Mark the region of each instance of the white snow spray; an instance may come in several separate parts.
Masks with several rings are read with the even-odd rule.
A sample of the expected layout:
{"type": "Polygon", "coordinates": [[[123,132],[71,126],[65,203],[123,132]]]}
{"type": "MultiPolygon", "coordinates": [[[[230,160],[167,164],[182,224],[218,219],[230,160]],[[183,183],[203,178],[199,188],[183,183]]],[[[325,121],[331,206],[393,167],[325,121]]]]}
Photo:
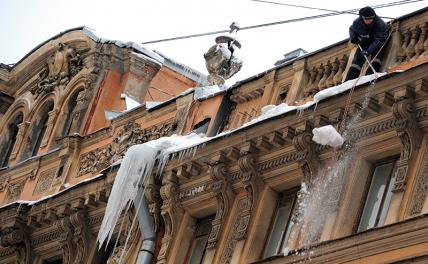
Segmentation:
{"type": "MultiPolygon", "coordinates": [[[[357,139],[352,137],[355,126],[361,118],[364,111],[368,105],[372,88],[376,79],[371,78],[371,83],[367,90],[362,106],[346,124],[342,137],[333,135],[330,137],[323,137],[324,131],[319,132],[318,140],[326,145],[338,147],[343,146],[337,153],[337,159],[333,164],[329,164],[318,170],[318,174],[313,177],[311,182],[303,183],[299,192],[295,211],[291,221],[294,226],[300,227],[300,235],[297,242],[300,248],[295,253],[300,254],[307,260],[310,261],[313,253],[312,246],[320,240],[327,217],[334,214],[338,209],[343,186],[352,167],[354,159],[358,150],[353,143],[357,139]]],[[[291,241],[297,239],[296,232],[292,232],[291,241]]],[[[323,128],[323,129],[331,132],[331,128],[323,128]]]]}

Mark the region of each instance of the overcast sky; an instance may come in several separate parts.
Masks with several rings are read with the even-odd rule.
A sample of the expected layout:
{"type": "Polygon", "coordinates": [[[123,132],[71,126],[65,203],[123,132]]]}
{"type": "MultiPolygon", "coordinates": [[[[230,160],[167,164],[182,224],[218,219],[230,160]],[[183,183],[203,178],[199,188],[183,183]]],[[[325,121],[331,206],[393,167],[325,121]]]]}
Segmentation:
{"type": "MultiPolygon", "coordinates": [[[[138,43],[165,38],[227,29],[233,21],[237,21],[242,27],[326,13],[325,12],[256,2],[248,0],[144,0],[137,1],[127,0],[116,1],[104,0],[77,0],[69,1],[47,0],[2,0],[0,7],[0,62],[9,64],[17,62],[38,44],[67,29],[83,25],[93,29],[95,34],[100,37],[125,41],[133,41],[138,43]]],[[[348,28],[356,16],[350,15],[341,15],[331,17],[242,31],[237,34],[242,44],[241,55],[243,62],[242,70],[228,81],[228,85],[273,67],[276,61],[282,59],[284,54],[297,48],[302,48],[309,52],[319,49],[348,37],[348,28]]],[[[158,50],[182,63],[207,74],[203,55],[214,43],[215,36],[206,36],[197,38],[145,45],[146,48],[158,50]]],[[[334,0],[313,1],[303,0],[272,0],[278,2],[339,10],[344,10],[393,2],[382,0],[348,0],[344,1],[334,0]]],[[[421,2],[375,10],[380,16],[397,17],[427,6],[427,0],[421,2]]]]}

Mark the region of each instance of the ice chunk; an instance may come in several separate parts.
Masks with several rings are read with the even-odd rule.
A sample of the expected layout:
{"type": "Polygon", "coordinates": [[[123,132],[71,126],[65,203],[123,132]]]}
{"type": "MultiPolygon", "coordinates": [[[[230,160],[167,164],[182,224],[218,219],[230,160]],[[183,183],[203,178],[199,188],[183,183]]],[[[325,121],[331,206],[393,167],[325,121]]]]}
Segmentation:
{"type": "Polygon", "coordinates": [[[324,145],[328,145],[332,147],[339,147],[343,144],[344,140],[342,136],[338,133],[334,127],[330,125],[329,125],[313,129],[313,136],[312,140],[319,144],[324,145]]]}

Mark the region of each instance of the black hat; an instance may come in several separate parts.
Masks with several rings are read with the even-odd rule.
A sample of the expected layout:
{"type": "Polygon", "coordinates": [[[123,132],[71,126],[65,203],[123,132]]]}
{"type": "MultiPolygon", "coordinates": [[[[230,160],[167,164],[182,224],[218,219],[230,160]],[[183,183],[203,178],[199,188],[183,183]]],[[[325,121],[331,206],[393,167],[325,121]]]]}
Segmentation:
{"type": "Polygon", "coordinates": [[[375,17],[376,15],[376,14],[373,8],[372,8],[368,6],[366,7],[365,7],[359,10],[359,15],[364,19],[371,19],[375,17]]]}

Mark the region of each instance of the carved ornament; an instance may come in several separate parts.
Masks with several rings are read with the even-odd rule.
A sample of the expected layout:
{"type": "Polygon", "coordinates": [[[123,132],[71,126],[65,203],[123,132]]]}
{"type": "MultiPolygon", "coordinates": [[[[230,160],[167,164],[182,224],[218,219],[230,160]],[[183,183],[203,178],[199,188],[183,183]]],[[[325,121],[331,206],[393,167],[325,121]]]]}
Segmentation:
{"type": "Polygon", "coordinates": [[[47,94],[54,90],[56,87],[61,85],[64,86],[70,81],[72,77],[76,75],[83,67],[82,61],[79,54],[75,51],[75,49],[63,43],[59,43],[56,51],[54,55],[48,58],[47,64],[45,68],[39,75],[40,81],[31,89],[31,93],[36,97],[40,96],[42,94],[47,94]]]}
{"type": "Polygon", "coordinates": [[[404,191],[406,183],[409,162],[413,157],[414,154],[419,147],[421,140],[421,132],[416,119],[413,96],[415,96],[406,88],[405,88],[403,97],[400,97],[398,101],[391,107],[396,125],[396,130],[402,146],[399,160],[397,161],[395,179],[393,190],[395,192],[404,191]]]}

